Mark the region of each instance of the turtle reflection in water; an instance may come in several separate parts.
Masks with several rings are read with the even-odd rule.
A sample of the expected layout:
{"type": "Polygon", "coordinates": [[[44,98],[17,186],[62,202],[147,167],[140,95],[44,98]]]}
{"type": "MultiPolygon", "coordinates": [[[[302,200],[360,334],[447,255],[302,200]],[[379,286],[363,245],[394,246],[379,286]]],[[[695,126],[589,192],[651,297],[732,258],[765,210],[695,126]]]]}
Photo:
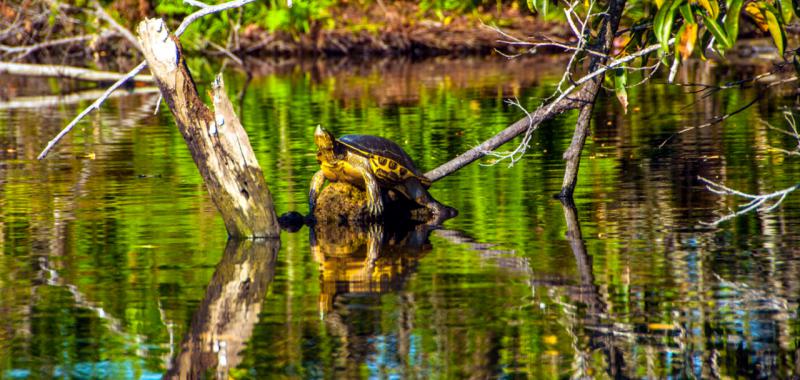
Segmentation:
{"type": "Polygon", "coordinates": [[[346,294],[375,295],[399,289],[423,253],[430,249],[429,235],[433,227],[427,225],[403,226],[384,226],[380,224],[371,224],[368,228],[350,227],[323,222],[312,227],[310,231],[311,248],[313,257],[321,265],[321,280],[320,309],[324,314],[332,310],[336,296],[346,294]]]}
{"type": "Polygon", "coordinates": [[[346,135],[337,139],[329,132],[319,126],[315,130],[314,140],[318,148],[317,159],[322,167],[312,178],[309,194],[309,208],[313,216],[318,197],[326,179],[331,182],[345,182],[365,190],[367,194],[366,207],[370,216],[377,217],[385,213],[381,190],[390,191],[397,191],[420,206],[426,207],[433,215],[434,225],[457,215],[457,211],[436,201],[427,190],[431,183],[416,167],[405,151],[392,141],[377,136],[363,135],[346,135]]]}

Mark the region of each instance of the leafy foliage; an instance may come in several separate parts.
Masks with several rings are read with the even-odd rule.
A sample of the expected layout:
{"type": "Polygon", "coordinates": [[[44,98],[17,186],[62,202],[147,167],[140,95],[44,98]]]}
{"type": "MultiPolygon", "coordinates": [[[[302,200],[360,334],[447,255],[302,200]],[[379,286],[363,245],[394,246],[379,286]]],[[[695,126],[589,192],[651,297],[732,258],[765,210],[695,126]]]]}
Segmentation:
{"type": "MultiPolygon", "coordinates": [[[[635,0],[627,2],[617,38],[625,42],[624,47],[617,52],[616,59],[640,50],[654,43],[659,43],[658,58],[669,67],[671,58],[672,72],[683,61],[695,56],[705,59],[708,51],[722,56],[735,45],[744,24],[752,24],[750,28],[770,36],[779,54],[783,57],[786,51],[786,28],[798,14],[800,1],[791,0],[728,0],[721,2],[714,0],[664,0],[646,1],[635,0]]],[[[561,2],[557,3],[546,0],[526,0],[531,11],[544,15],[556,13],[570,13],[573,19],[588,20],[591,26],[599,22],[604,5],[590,1],[561,2]]],[[[624,70],[616,70],[614,88],[621,103],[626,104],[625,82],[624,70]]],[[[638,67],[628,67],[628,69],[640,69],[648,62],[646,55],[638,67]]],[[[586,57],[586,53],[579,53],[578,58],[586,57]]]]}

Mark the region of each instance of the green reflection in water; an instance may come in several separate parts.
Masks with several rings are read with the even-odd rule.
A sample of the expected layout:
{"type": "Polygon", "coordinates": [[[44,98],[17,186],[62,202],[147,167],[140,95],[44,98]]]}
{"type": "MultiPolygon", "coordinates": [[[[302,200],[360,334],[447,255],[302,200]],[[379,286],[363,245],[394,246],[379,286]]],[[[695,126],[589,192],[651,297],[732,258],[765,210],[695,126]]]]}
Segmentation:
{"type": "MultiPolygon", "coordinates": [[[[5,110],[0,113],[0,369],[3,377],[143,378],[164,375],[229,373],[233,378],[399,376],[412,378],[621,376],[634,377],[790,377],[798,374],[798,229],[800,197],[792,196],[775,214],[744,216],[713,230],[698,224],[732,205],[703,190],[695,178],[699,174],[754,193],[788,187],[800,177],[798,160],[773,148],[792,148],[796,141],[759,123],[784,126],[780,109],[792,101],[781,93],[722,124],[681,135],[663,148],[655,148],[674,131],[734,109],[756,95],[754,90],[722,92],[698,104],[681,88],[656,84],[630,89],[631,108],[625,116],[613,97],[600,100],[581,168],[575,212],[552,199],[561,184],[562,160],[575,116],[571,113],[539,128],[524,159],[512,167],[472,165],[432,186],[434,197],[459,209],[461,214],[426,239],[394,231],[335,232],[310,239],[308,230],[283,235],[274,261],[250,248],[227,247],[224,227],[208,197],[183,142],[166,110],[152,117],[154,97],[135,96],[112,100],[103,113],[85,120],[50,160],[35,162],[37,150],[85,104],[42,110],[5,110]],[[234,321],[239,330],[212,329],[234,321]]],[[[242,118],[275,198],[278,212],[305,211],[308,181],[317,167],[311,135],[318,123],[340,134],[360,132],[385,136],[399,142],[423,169],[430,169],[496,133],[522,114],[503,100],[515,96],[532,109],[551,92],[559,64],[528,61],[442,60],[417,63],[384,61],[358,65],[324,62],[258,67],[241,100],[242,118]]],[[[683,82],[706,82],[730,78],[698,66],[681,73],[683,82]]],[[[227,82],[234,98],[247,82],[233,73],[227,82]]]]}

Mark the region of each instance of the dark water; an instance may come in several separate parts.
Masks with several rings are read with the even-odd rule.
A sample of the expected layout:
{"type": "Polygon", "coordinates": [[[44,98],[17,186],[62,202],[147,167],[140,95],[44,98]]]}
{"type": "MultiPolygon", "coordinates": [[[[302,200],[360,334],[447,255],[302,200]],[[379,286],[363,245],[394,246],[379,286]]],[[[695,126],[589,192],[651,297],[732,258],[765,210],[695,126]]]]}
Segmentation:
{"type": "MultiPolygon", "coordinates": [[[[800,177],[800,159],[775,148],[793,150],[798,141],[761,123],[788,129],[782,111],[797,109],[795,88],[771,91],[761,103],[720,124],[683,134],[659,149],[658,145],[676,131],[738,108],[760,93],[755,89],[721,91],[705,99],[657,79],[650,85],[629,89],[631,108],[625,115],[613,96],[601,98],[593,120],[593,132],[584,151],[574,209],[551,198],[561,186],[563,152],[569,143],[575,113],[545,124],[534,135],[529,153],[515,165],[472,165],[434,185],[432,195],[461,212],[441,229],[343,231],[335,228],[282,234],[280,243],[227,243],[225,231],[170,114],[163,108],[153,117],[154,95],[118,97],[80,124],[45,162],[34,159],[46,142],[91,100],[61,106],[0,109],[0,378],[158,378],[162,376],[254,378],[496,378],[616,378],[796,378],[800,373],[800,243],[800,193],[792,194],[772,213],[748,214],[715,227],[703,226],[737,204],[706,191],[697,180],[698,174],[749,192],[768,192],[792,186],[800,177]]],[[[318,123],[338,133],[364,133],[384,136],[399,142],[425,171],[496,133],[523,115],[503,100],[516,97],[531,110],[552,91],[561,63],[526,61],[439,60],[422,63],[387,62],[353,65],[339,62],[268,65],[259,68],[240,100],[241,114],[280,212],[306,210],[308,182],[317,169],[311,132],[318,123]]],[[[682,83],[737,79],[766,68],[697,66],[679,73],[682,83]]],[[[54,82],[15,82],[4,78],[15,99],[59,88],[54,82]]],[[[234,98],[245,86],[244,76],[230,69],[226,82],[234,98]]],[[[209,83],[211,76],[198,69],[195,79],[209,83]]]]}

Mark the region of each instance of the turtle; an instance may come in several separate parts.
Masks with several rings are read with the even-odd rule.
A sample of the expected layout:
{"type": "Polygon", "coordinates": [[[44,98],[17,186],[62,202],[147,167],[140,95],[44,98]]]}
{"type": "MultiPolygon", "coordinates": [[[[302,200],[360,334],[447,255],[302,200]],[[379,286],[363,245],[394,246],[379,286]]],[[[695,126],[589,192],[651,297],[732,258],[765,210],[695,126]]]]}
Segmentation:
{"type": "Polygon", "coordinates": [[[418,170],[413,161],[405,151],[393,141],[378,136],[350,134],[336,139],[333,134],[322,127],[318,125],[313,136],[318,149],[317,158],[321,168],[311,179],[309,195],[309,208],[312,216],[316,205],[317,198],[326,180],[333,182],[342,181],[366,190],[367,196],[367,210],[372,217],[380,217],[383,212],[383,204],[380,190],[395,190],[414,202],[429,209],[437,222],[455,216],[457,211],[436,201],[427,190],[432,182],[418,170]]]}

